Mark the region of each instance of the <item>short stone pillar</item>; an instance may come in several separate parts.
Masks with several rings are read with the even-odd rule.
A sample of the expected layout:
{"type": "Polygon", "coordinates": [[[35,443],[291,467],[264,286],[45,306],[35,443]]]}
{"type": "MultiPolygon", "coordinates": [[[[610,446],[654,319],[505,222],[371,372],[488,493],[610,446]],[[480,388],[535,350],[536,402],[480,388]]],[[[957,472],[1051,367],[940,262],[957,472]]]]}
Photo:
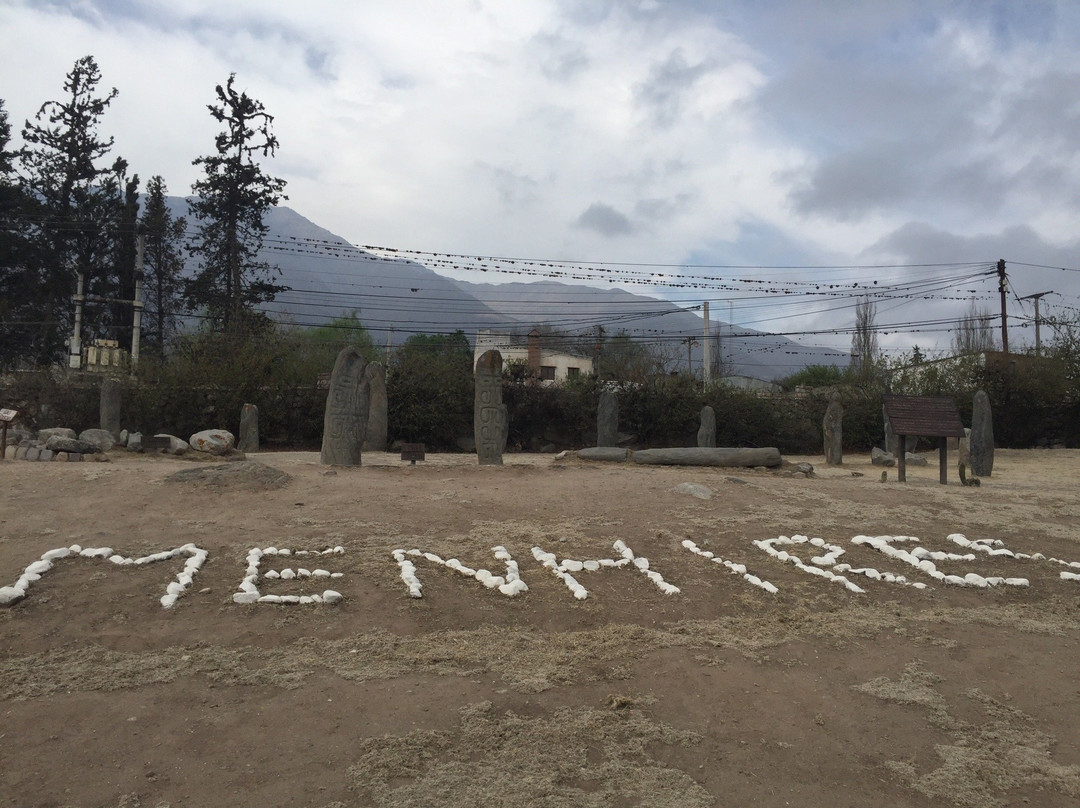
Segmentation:
{"type": "Polygon", "coordinates": [[[697,436],[697,446],[700,448],[716,448],[716,430],[715,411],[711,406],[707,405],[702,408],[700,415],[700,424],[697,436]]]}
{"type": "Polygon", "coordinates": [[[258,408],[255,404],[245,403],[241,409],[239,435],[237,445],[238,450],[244,452],[255,452],[259,450],[258,408]]]}
{"type": "Polygon", "coordinates": [[[994,461],[994,438],[991,407],[988,394],[980,389],[973,398],[972,424],[969,443],[970,467],[973,474],[980,477],[991,477],[994,461]]]}
{"type": "Polygon", "coordinates": [[[502,358],[499,350],[489,350],[482,354],[477,362],[474,377],[475,388],[474,401],[474,433],[479,465],[502,465],[508,430],[508,411],[502,400],[502,358]]]}
{"type": "Polygon", "coordinates": [[[839,393],[833,393],[823,419],[823,446],[826,465],[842,465],[843,460],[842,443],[842,425],[844,410],[841,402],[839,393]]]}
{"type": "Polygon", "coordinates": [[[102,381],[100,392],[99,419],[100,428],[111,433],[115,441],[119,441],[121,426],[121,413],[122,391],[120,380],[113,378],[107,378],[102,381]]]}
{"type": "Polygon", "coordinates": [[[369,386],[365,375],[366,361],[356,346],[347,346],[339,352],[332,372],[324,417],[324,427],[320,463],[326,465],[361,466],[362,448],[368,417],[369,401],[369,386]]]}
{"type": "Polygon", "coordinates": [[[617,445],[619,416],[617,395],[613,391],[605,390],[600,393],[597,416],[597,447],[612,447],[617,445]]]}
{"type": "Polygon", "coordinates": [[[388,403],[385,374],[385,369],[381,363],[374,361],[367,365],[365,372],[369,384],[370,400],[367,425],[363,450],[384,452],[387,448],[388,414],[388,403]]]}

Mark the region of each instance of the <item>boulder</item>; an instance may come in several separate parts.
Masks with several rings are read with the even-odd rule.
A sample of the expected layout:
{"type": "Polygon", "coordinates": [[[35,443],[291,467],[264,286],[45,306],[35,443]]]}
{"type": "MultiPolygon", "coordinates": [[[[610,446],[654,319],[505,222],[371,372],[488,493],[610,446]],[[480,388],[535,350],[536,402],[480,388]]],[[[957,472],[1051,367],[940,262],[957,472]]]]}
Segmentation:
{"type": "Polygon", "coordinates": [[[871,455],[871,460],[873,465],[891,467],[895,465],[895,457],[890,453],[878,447],[873,447],[871,455]]]}
{"type": "Polygon", "coordinates": [[[994,454],[995,446],[991,407],[988,395],[985,391],[980,390],[973,396],[972,411],[972,424],[969,441],[970,463],[971,470],[977,477],[991,477],[994,461],[994,454]]]}
{"type": "Polygon", "coordinates": [[[132,432],[127,435],[126,447],[129,451],[140,452],[143,450],[142,439],[142,434],[138,432],[132,432]]]}
{"type": "Polygon", "coordinates": [[[198,432],[192,435],[189,440],[190,448],[215,455],[225,455],[234,448],[235,440],[233,434],[225,430],[213,429],[198,432]]]}
{"type": "Polygon", "coordinates": [[[175,436],[164,433],[160,433],[153,436],[156,438],[165,438],[169,440],[169,447],[163,450],[166,454],[182,455],[189,451],[191,447],[187,442],[175,436]]]}
{"type": "Polygon", "coordinates": [[[108,430],[104,429],[87,429],[79,434],[79,440],[97,446],[102,451],[108,451],[114,447],[116,443],[112,433],[108,430]]]}
{"type": "Polygon", "coordinates": [[[38,431],[37,439],[43,443],[48,441],[52,436],[59,436],[72,439],[77,439],[77,434],[73,429],[56,427],[43,429],[38,431]]]}
{"type": "Polygon", "coordinates": [[[65,437],[61,435],[54,434],[46,440],[45,448],[57,452],[62,452],[84,454],[92,454],[101,451],[99,447],[92,443],[74,438],[65,437]]]}
{"type": "Polygon", "coordinates": [[[910,452],[905,452],[905,466],[927,466],[928,464],[927,456],[910,452]]]}

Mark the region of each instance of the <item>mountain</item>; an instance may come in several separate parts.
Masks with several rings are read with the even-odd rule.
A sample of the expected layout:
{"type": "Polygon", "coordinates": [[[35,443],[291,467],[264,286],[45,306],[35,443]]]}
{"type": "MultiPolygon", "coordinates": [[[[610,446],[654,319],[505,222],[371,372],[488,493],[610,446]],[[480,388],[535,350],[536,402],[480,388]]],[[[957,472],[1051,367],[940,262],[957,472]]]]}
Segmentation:
{"type": "MultiPolygon", "coordinates": [[[[412,260],[382,257],[359,249],[287,207],[276,207],[266,218],[269,231],[260,258],[280,267],[280,283],[291,288],[264,307],[276,320],[314,326],[355,310],[378,345],[399,344],[415,333],[448,333],[461,328],[471,340],[480,329],[523,334],[538,325],[578,334],[594,333],[599,325],[609,337],[622,332],[661,345],[674,370],[687,367],[686,338],[697,338],[690,348],[691,365],[700,371],[702,360],[702,314],[659,299],[614,288],[603,289],[551,281],[497,284],[452,280],[412,260]]],[[[845,364],[845,353],[803,346],[786,338],[738,327],[710,317],[714,357],[720,355],[728,373],[770,380],[789,375],[810,364],[845,364]]],[[[187,200],[174,197],[169,199],[174,215],[187,215],[187,200]]],[[[188,273],[195,270],[195,261],[189,258],[188,273]]]]}

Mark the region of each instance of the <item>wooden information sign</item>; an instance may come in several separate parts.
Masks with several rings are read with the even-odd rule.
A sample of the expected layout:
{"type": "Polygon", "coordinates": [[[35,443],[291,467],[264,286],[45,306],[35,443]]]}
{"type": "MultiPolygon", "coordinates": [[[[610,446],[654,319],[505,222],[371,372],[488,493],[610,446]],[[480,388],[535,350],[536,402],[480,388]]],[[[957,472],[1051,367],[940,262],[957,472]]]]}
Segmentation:
{"type": "Polygon", "coordinates": [[[0,409],[0,460],[4,459],[6,454],[8,425],[18,414],[17,410],[3,408],[5,409],[0,409]]]}
{"type": "Polygon", "coordinates": [[[949,437],[964,438],[965,432],[954,399],[947,397],[936,397],[883,395],[883,407],[899,440],[898,477],[900,482],[906,482],[906,461],[905,440],[907,436],[939,438],[940,484],[947,484],[947,441],[949,437]]]}
{"type": "Polygon", "coordinates": [[[417,460],[421,461],[425,461],[425,455],[426,445],[422,443],[405,443],[401,445],[401,460],[405,461],[409,460],[414,466],[417,460]]]}

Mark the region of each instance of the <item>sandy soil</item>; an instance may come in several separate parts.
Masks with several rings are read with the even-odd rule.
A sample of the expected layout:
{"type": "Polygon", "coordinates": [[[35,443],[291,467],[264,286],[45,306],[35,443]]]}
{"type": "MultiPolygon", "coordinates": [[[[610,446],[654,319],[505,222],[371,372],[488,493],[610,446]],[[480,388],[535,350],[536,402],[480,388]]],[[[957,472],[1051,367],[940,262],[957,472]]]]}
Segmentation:
{"type": "MultiPolygon", "coordinates": [[[[993,475],[976,488],[937,485],[937,467],[911,468],[903,486],[858,455],[836,469],[811,456],[818,476],[804,480],[766,471],[596,465],[544,456],[508,456],[504,467],[476,467],[474,457],[434,455],[414,468],[390,455],[365,454],[362,468],[328,470],[310,453],[258,454],[252,459],[292,476],[285,488],[265,488],[269,475],[169,482],[192,461],[115,454],[108,464],[0,462],[0,586],[9,585],[45,551],[75,543],[135,556],[194,542],[211,553],[194,584],[169,611],[158,602],[184,560],[121,568],[99,559],[61,559],[18,603],[0,610],[0,806],[710,806],[1076,806],[1080,800],[1080,690],[1076,664],[1080,625],[1080,581],[1061,580],[1058,563],[984,556],[939,564],[948,573],[1026,577],[1030,587],[963,588],[939,584],[914,568],[850,541],[856,534],[917,536],[927,549],[963,552],[946,535],[1002,540],[1011,550],[1080,562],[1079,451],[999,451],[993,475]],[[322,549],[340,544],[346,552],[318,562],[346,574],[332,583],[345,597],[339,605],[237,605],[232,602],[252,547],[322,549]],[[844,546],[844,561],[928,582],[926,590],[859,578],[864,595],[771,558],[750,542],[799,532],[844,546]],[[500,573],[494,545],[506,546],[530,590],[512,599],[431,562],[416,560],[424,598],[410,599],[391,552],[416,548],[500,573]],[[533,546],[580,560],[618,557],[611,545],[620,538],[682,592],[668,596],[633,568],[577,574],[591,595],[580,601],[530,554],[533,546]],[[775,596],[680,546],[687,538],[778,586],[775,596]],[[671,490],[686,481],[710,488],[710,500],[671,490]]],[[[317,592],[326,586],[299,580],[260,581],[263,594],[317,592]]],[[[262,569],[302,566],[299,558],[265,558],[262,569]]]]}

